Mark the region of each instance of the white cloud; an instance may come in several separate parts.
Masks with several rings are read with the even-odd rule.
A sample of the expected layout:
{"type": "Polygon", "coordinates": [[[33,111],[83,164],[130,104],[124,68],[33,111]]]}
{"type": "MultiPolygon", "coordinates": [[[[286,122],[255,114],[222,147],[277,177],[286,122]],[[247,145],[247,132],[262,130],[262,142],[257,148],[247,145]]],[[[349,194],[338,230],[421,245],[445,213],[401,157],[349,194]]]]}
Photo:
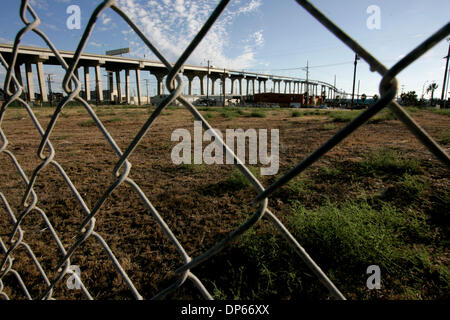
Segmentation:
{"type": "Polygon", "coordinates": [[[256,31],[252,36],[252,40],[253,39],[256,46],[260,47],[264,45],[263,31],[262,30],[258,30],[260,31],[256,31]]]}
{"type": "Polygon", "coordinates": [[[11,44],[13,43],[13,40],[2,37],[0,37],[0,43],[11,44]]]}
{"type": "Polygon", "coordinates": [[[254,11],[261,6],[262,2],[259,0],[251,0],[248,4],[244,6],[239,9],[239,13],[249,13],[254,11]]]}
{"type": "Polygon", "coordinates": [[[91,41],[90,40],[89,45],[96,47],[102,47],[103,45],[103,44],[95,42],[96,41],[91,41]]]}
{"type": "Polygon", "coordinates": [[[105,14],[102,14],[101,17],[103,26],[104,25],[107,25],[113,20],[105,14]]]}
{"type": "MultiPolygon", "coordinates": [[[[163,0],[159,1],[153,0],[142,2],[135,0],[119,0],[119,5],[143,31],[154,44],[166,57],[169,61],[174,62],[181,54],[199,31],[217,5],[219,1],[201,0],[163,0]]],[[[230,28],[237,18],[257,11],[263,0],[236,0],[229,5],[190,57],[187,63],[196,64],[205,63],[206,59],[211,60],[214,65],[218,67],[241,69],[248,68],[256,62],[254,48],[262,46],[264,42],[262,29],[252,33],[251,29],[241,32],[248,32],[248,39],[242,53],[231,55],[229,51],[230,41],[230,28]]],[[[140,56],[149,56],[149,51],[139,39],[136,46],[132,45],[133,53],[140,56]]],[[[137,40],[133,33],[125,36],[128,41],[137,40]]]]}
{"type": "Polygon", "coordinates": [[[46,0],[30,0],[30,3],[33,8],[35,8],[43,10],[47,10],[48,8],[48,4],[46,0]]]}

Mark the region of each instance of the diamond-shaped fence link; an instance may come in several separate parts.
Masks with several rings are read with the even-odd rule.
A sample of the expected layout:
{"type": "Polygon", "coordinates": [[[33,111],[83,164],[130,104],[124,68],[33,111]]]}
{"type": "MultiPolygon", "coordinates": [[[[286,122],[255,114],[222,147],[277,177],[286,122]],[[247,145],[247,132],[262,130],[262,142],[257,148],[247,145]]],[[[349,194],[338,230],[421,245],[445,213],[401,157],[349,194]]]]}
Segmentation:
{"type": "Polygon", "coordinates": [[[206,299],[212,299],[211,295],[199,279],[193,274],[192,269],[209,259],[233,240],[257,224],[264,215],[272,222],[300,257],[335,298],[345,300],[344,296],[307,253],[283,224],[268,208],[268,198],[271,194],[310,166],[385,107],[389,107],[416,137],[446,166],[450,167],[450,156],[418,125],[394,99],[397,91],[396,75],[450,34],[450,24],[447,24],[413,50],[389,70],[308,1],[295,0],[312,16],[370,65],[372,71],[378,72],[383,78],[380,83],[380,99],[306,158],[266,189],[244,164],[213,130],[215,141],[235,160],[235,164],[257,191],[258,195],[253,202],[255,214],[210,249],[195,257],[189,256],[176,236],[140,187],[130,176],[131,168],[130,157],[156,119],[171,102],[177,100],[191,112],[195,119],[201,121],[204,130],[213,129],[200,113],[182,94],[184,84],[180,72],[184,64],[231,0],[221,0],[206,22],[174,65],[169,63],[164,56],[117,4],[117,0],[105,0],[93,11],[70,65],[64,59],[48,37],[39,28],[41,22],[29,0],[21,0],[20,15],[25,26],[16,34],[11,61],[6,61],[0,54],[0,61],[7,71],[4,87],[6,97],[0,111],[0,152],[7,156],[23,182],[25,190],[22,200],[22,212],[13,212],[6,195],[0,192],[1,203],[10,217],[10,221],[0,221],[0,224],[13,226],[5,242],[0,236],[0,297],[10,299],[4,290],[3,278],[10,277],[14,278],[26,299],[53,299],[54,287],[67,276],[73,277],[88,300],[94,298],[71,266],[71,257],[88,238],[93,238],[99,243],[136,299],[144,299],[103,237],[96,232],[96,216],[111,194],[122,184],[128,184],[141,200],[183,260],[183,265],[176,270],[177,280],[152,298],[161,298],[181,287],[188,278],[206,299]],[[166,67],[169,72],[165,82],[170,93],[155,109],[125,150],[121,150],[88,102],[81,97],[81,84],[75,74],[80,58],[99,16],[107,9],[111,9],[127,23],[147,46],[166,67]],[[64,107],[73,100],[83,105],[111,148],[117,155],[118,159],[112,172],[114,180],[103,192],[98,201],[90,208],[62,166],[55,159],[56,151],[51,142],[52,133],[64,107]],[[14,73],[21,40],[28,32],[34,32],[46,43],[66,72],[63,82],[63,89],[66,95],[56,108],[46,128],[42,127],[29,104],[21,98],[23,88],[14,73]],[[74,243],[66,248],[46,214],[39,206],[39,199],[34,189],[37,179],[48,166],[52,166],[58,171],[86,215],[74,243]],[[41,162],[34,170],[29,179],[14,154],[9,148],[9,143],[2,127],[5,112],[12,103],[20,103],[26,110],[41,138],[37,152],[41,162]],[[49,270],[44,270],[37,256],[25,241],[21,223],[32,212],[37,213],[43,220],[55,243],[61,258],[50,274],[49,270]],[[14,260],[19,247],[23,249],[39,272],[44,290],[40,296],[32,297],[23,276],[16,269],[21,260],[14,260]]]}

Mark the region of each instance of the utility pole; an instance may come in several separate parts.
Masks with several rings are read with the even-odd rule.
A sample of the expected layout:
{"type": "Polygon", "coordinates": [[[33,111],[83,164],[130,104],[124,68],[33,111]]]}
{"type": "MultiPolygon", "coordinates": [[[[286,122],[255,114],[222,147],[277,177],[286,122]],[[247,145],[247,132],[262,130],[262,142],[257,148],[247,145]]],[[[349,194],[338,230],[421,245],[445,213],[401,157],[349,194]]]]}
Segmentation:
{"type": "Polygon", "coordinates": [[[334,94],[334,99],[336,99],[336,89],[337,91],[336,86],[336,75],[334,75],[334,89],[335,87],[334,94]]]}
{"type": "Polygon", "coordinates": [[[446,59],[446,65],[444,74],[444,78],[443,82],[441,98],[441,106],[444,100],[444,97],[446,89],[447,76],[449,63],[450,51],[450,38],[447,38],[447,41],[449,41],[449,46],[448,53],[446,57],[443,58],[446,59]]]}
{"type": "Polygon", "coordinates": [[[354,69],[353,84],[352,95],[351,104],[351,108],[353,108],[354,97],[355,89],[356,72],[357,66],[357,61],[361,58],[359,58],[358,54],[355,54],[354,69]]]}
{"type": "Polygon", "coordinates": [[[207,78],[207,103],[209,106],[209,81],[210,65],[210,60],[208,60],[207,63],[208,67],[207,78]]]}
{"type": "Polygon", "coordinates": [[[358,80],[358,84],[357,95],[357,102],[359,105],[359,101],[360,95],[359,94],[360,90],[359,92],[360,88],[360,80],[358,80]]]}
{"type": "Polygon", "coordinates": [[[50,99],[49,98],[50,102],[50,106],[53,107],[53,96],[51,83],[53,82],[51,76],[55,75],[53,74],[48,74],[47,82],[48,82],[49,93],[50,99]]]}
{"type": "Polygon", "coordinates": [[[307,59],[306,74],[306,106],[310,105],[309,104],[309,62],[307,59]]]}
{"type": "Polygon", "coordinates": [[[149,103],[149,79],[145,79],[146,85],[147,98],[146,100],[148,105],[149,103]]]}
{"type": "Polygon", "coordinates": [[[443,107],[444,109],[446,108],[447,100],[448,100],[447,96],[449,84],[449,74],[447,75],[446,90],[445,88],[444,103],[443,107]]]}
{"type": "Polygon", "coordinates": [[[226,94],[225,79],[226,81],[225,75],[226,69],[224,68],[223,78],[222,81],[223,101],[223,107],[225,107],[225,98],[226,94]]]}

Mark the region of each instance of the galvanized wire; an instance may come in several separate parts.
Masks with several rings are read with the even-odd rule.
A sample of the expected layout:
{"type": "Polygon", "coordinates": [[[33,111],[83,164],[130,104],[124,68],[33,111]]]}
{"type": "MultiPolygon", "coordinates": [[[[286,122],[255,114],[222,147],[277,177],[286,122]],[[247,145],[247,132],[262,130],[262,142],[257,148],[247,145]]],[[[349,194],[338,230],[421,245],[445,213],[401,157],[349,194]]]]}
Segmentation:
{"type": "Polygon", "coordinates": [[[143,298],[103,237],[95,231],[97,214],[111,194],[121,185],[126,183],[134,190],[183,260],[183,265],[176,270],[177,280],[152,298],[159,299],[179,288],[189,279],[206,299],[212,299],[211,295],[192,269],[208,260],[240,235],[256,225],[265,215],[293,249],[324,285],[332,296],[338,299],[346,299],[343,295],[276,216],[268,207],[268,196],[306,169],[385,107],[389,107],[416,137],[443,163],[450,167],[450,156],[406,112],[394,99],[398,86],[395,76],[444,38],[450,34],[450,24],[446,25],[408,54],[389,70],[308,1],[296,0],[302,7],[370,65],[372,71],[376,71],[383,77],[380,83],[380,99],[305,159],[266,189],[215,131],[211,130],[216,142],[233,159],[236,166],[251,183],[259,195],[253,200],[254,214],[231,233],[215,245],[196,257],[190,257],[176,236],[140,187],[130,176],[131,168],[130,157],[147,133],[155,120],[170,103],[177,100],[191,112],[195,119],[201,121],[204,130],[213,129],[207,121],[193,105],[182,96],[184,83],[180,73],[185,63],[227,6],[230,0],[221,0],[201,29],[175,63],[171,64],[130,18],[117,5],[117,0],[105,0],[93,11],[69,66],[48,37],[39,29],[40,21],[29,0],[21,0],[20,16],[25,26],[16,34],[11,61],[6,61],[0,53],[0,61],[7,71],[4,86],[6,97],[0,111],[0,153],[7,155],[25,185],[26,190],[22,199],[23,212],[14,213],[5,195],[0,192],[0,199],[11,220],[0,223],[13,226],[7,242],[0,239],[0,297],[10,299],[4,290],[3,279],[8,276],[14,277],[25,298],[53,299],[55,286],[66,276],[74,276],[80,284],[81,290],[87,299],[94,299],[81,279],[71,269],[71,257],[87,239],[92,238],[99,243],[136,299],[143,298]],[[125,21],[155,55],[167,68],[166,84],[170,94],[156,108],[123,153],[87,101],[80,96],[81,83],[75,76],[75,71],[97,20],[103,12],[110,8],[125,21]],[[118,158],[112,173],[114,180],[104,191],[92,208],[88,206],[64,169],[55,159],[56,151],[51,142],[51,136],[60,115],[65,106],[72,100],[82,104],[118,158]],[[20,98],[23,92],[23,88],[14,74],[21,40],[28,32],[34,32],[45,42],[66,72],[62,85],[66,95],[56,108],[47,126],[44,130],[29,104],[20,98]],[[38,205],[39,199],[33,187],[49,164],[56,168],[85,214],[85,219],[80,225],[77,239],[67,250],[44,211],[38,205]],[[12,151],[8,149],[9,143],[2,127],[5,111],[14,102],[19,103],[25,108],[37,131],[42,138],[37,153],[41,162],[34,170],[29,180],[12,151]],[[52,269],[58,274],[50,279],[28,243],[24,242],[24,232],[21,227],[22,220],[31,212],[36,212],[41,216],[55,243],[60,255],[59,263],[52,269]],[[20,274],[14,267],[21,262],[13,259],[19,247],[23,247],[42,277],[43,293],[38,297],[32,297],[20,274]],[[34,20],[29,22],[27,14],[34,20]]]}

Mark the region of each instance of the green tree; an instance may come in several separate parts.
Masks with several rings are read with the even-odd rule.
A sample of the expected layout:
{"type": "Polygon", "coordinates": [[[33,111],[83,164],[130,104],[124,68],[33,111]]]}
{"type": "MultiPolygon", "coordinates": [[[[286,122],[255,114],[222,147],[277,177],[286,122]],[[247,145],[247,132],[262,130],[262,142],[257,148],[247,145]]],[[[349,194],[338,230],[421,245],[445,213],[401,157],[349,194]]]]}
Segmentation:
{"type": "Polygon", "coordinates": [[[401,94],[400,97],[403,104],[409,106],[415,106],[418,104],[418,100],[417,95],[415,91],[409,91],[409,92],[401,94]]]}
{"type": "Polygon", "coordinates": [[[379,96],[376,94],[374,94],[373,97],[373,99],[375,102],[379,100],[379,96]]]}

